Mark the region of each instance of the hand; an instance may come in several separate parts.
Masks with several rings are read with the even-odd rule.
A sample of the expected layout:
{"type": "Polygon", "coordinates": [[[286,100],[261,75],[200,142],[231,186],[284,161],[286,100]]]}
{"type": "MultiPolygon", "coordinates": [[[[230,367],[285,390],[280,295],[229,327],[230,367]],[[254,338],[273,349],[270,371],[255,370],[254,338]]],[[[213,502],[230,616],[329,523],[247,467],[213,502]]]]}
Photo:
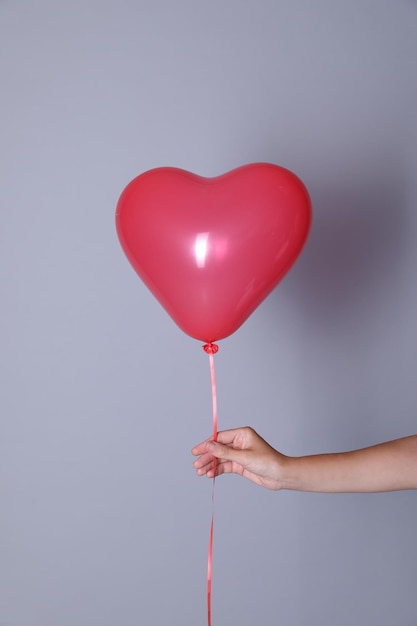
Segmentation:
{"type": "Polygon", "coordinates": [[[209,439],[193,448],[192,453],[199,457],[194,463],[198,475],[205,475],[211,477],[225,473],[235,473],[249,479],[256,484],[273,490],[286,489],[302,491],[329,493],[345,493],[374,492],[413,489],[417,489],[417,435],[413,435],[348,452],[291,457],[285,456],[274,449],[250,427],[218,432],[218,443],[209,439]],[[217,459],[216,467],[213,457],[217,459]]]}
{"type": "Polygon", "coordinates": [[[272,490],[278,490],[283,487],[280,478],[286,457],[273,448],[250,427],[234,429],[218,432],[217,442],[209,439],[192,448],[192,455],[200,457],[193,462],[199,476],[205,475],[210,478],[214,476],[214,456],[217,460],[215,470],[216,476],[226,473],[233,473],[243,476],[256,484],[272,490]]]}

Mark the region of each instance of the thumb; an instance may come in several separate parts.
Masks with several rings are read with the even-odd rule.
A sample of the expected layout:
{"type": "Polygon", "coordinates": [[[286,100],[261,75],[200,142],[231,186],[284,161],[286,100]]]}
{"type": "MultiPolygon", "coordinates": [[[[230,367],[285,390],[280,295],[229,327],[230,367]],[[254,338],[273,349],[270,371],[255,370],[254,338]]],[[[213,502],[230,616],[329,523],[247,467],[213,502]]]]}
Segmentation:
{"type": "Polygon", "coordinates": [[[217,458],[221,458],[228,461],[236,462],[242,464],[244,463],[244,459],[246,455],[245,451],[236,449],[218,442],[210,441],[207,446],[208,451],[212,454],[217,458]]]}

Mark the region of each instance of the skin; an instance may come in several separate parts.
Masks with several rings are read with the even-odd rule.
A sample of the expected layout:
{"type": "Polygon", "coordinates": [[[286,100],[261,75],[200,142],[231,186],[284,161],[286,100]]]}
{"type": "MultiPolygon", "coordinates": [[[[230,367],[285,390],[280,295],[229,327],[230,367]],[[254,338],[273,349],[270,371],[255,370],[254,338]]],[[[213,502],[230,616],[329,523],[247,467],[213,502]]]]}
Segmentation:
{"type": "Polygon", "coordinates": [[[244,427],[218,432],[217,442],[208,439],[193,448],[191,453],[198,458],[193,462],[198,475],[212,477],[227,473],[234,473],[244,477],[259,485],[272,490],[286,489],[299,491],[336,493],[381,492],[398,490],[417,489],[417,434],[407,437],[348,452],[292,457],[284,455],[272,447],[250,427],[244,427]]]}

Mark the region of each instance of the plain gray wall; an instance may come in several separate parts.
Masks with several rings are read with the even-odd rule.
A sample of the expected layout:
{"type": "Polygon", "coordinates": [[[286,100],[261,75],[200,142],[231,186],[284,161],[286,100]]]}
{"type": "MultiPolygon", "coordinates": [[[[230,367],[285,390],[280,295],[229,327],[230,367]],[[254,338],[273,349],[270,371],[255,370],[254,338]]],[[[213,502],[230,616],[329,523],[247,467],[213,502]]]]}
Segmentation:
{"type": "MultiPolygon", "coordinates": [[[[190,448],[211,433],[211,403],[208,359],[197,342],[183,334],[137,278],[121,251],[114,228],[115,205],[123,188],[134,176],[153,167],[171,165],[211,177],[248,162],[269,161],[293,170],[307,185],[314,205],[314,223],[307,246],[293,270],[236,334],[222,342],[216,360],[220,429],[250,424],[284,453],[297,454],[350,449],[417,432],[417,243],[417,2],[408,0],[212,0],[72,0],[4,0],[0,1],[1,98],[1,241],[0,626],[122,626],[206,623],[206,570],[212,482],[195,477],[190,448]]],[[[370,626],[417,625],[417,493],[330,495],[268,492],[232,475],[216,482],[213,590],[213,625],[370,626]]]]}

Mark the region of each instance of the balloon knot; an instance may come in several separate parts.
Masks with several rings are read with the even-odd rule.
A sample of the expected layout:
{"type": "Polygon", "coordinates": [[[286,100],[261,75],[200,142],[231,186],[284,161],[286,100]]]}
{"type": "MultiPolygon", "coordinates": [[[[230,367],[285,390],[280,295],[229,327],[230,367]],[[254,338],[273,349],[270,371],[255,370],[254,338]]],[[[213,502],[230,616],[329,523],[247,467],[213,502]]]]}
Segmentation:
{"type": "Polygon", "coordinates": [[[211,342],[209,342],[203,346],[204,351],[208,354],[212,354],[213,355],[217,353],[219,349],[218,345],[215,344],[211,342]]]}

